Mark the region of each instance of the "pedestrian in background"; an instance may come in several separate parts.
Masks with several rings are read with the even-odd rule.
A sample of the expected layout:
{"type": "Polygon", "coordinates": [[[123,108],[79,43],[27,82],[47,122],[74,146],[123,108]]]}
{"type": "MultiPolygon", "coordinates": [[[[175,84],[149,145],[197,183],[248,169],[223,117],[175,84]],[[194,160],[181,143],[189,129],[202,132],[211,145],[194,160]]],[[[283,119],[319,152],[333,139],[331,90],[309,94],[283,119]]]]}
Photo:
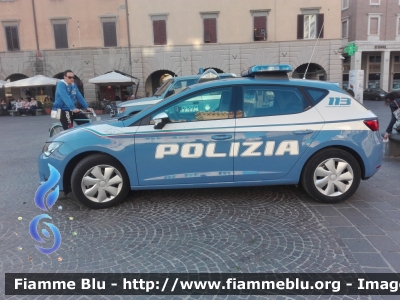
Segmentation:
{"type": "Polygon", "coordinates": [[[397,120],[393,113],[396,110],[400,108],[400,92],[396,91],[389,92],[386,96],[385,104],[390,107],[391,111],[391,120],[389,124],[383,137],[384,142],[387,142],[388,140],[389,135],[392,133],[393,127],[397,120]]]}
{"type": "Polygon", "coordinates": [[[80,119],[75,122],[79,125],[89,122],[89,118],[76,107],[76,99],[83,108],[92,111],[94,111],[90,108],[88,108],[88,104],[81,94],[77,86],[74,82],[74,73],[70,70],[66,70],[64,73],[64,80],[60,80],[57,84],[54,104],[52,109],[55,110],[61,109],[60,121],[65,131],[66,130],[73,127],[73,121],[76,119],[80,119]]]}

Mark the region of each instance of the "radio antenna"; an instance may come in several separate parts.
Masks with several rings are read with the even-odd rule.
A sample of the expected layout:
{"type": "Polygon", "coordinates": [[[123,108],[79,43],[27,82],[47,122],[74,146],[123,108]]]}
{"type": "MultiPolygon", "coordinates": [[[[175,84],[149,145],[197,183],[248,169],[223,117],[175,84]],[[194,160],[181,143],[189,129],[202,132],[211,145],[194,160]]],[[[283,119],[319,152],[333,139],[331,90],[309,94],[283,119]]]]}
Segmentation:
{"type": "MultiPolygon", "coordinates": [[[[319,40],[321,34],[324,27],[325,18],[324,21],[322,25],[315,44],[308,64],[306,70],[304,74],[303,79],[306,79],[306,75],[310,64],[316,47],[319,40]]],[[[329,9],[328,10],[329,12],[329,9]]]]}

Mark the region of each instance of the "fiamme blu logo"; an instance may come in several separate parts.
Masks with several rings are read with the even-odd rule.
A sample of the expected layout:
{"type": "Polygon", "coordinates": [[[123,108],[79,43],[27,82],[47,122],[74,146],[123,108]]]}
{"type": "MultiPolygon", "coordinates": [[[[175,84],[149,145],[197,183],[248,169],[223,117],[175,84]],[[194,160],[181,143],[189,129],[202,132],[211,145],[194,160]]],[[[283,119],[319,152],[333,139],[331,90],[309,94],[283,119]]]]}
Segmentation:
{"type": "MultiPolygon", "coordinates": [[[[60,174],[52,165],[48,164],[50,172],[50,176],[46,182],[42,183],[36,191],[34,201],[36,206],[43,211],[47,211],[54,205],[58,198],[59,194],[59,187],[57,184],[60,178],[60,174]]],[[[61,243],[61,236],[58,228],[53,224],[49,222],[43,222],[48,228],[52,233],[54,240],[52,247],[46,248],[36,245],[35,246],[41,253],[46,254],[50,254],[56,251],[60,247],[61,243]]],[[[39,234],[38,230],[38,226],[39,222],[43,219],[48,219],[52,220],[51,216],[47,214],[40,214],[32,219],[29,226],[29,232],[33,239],[40,243],[46,243],[39,234]]],[[[42,229],[41,232],[46,238],[50,238],[50,232],[46,229],[42,229]]]]}

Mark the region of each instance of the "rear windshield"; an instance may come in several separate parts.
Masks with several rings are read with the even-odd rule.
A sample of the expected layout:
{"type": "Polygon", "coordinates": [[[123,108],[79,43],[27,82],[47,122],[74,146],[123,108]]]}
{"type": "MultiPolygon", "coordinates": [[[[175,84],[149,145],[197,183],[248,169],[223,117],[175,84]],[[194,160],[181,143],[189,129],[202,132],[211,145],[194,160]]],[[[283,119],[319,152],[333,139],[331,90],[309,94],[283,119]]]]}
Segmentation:
{"type": "Polygon", "coordinates": [[[313,102],[315,104],[319,103],[329,92],[327,90],[323,89],[314,88],[306,87],[302,87],[309,97],[313,102]]]}

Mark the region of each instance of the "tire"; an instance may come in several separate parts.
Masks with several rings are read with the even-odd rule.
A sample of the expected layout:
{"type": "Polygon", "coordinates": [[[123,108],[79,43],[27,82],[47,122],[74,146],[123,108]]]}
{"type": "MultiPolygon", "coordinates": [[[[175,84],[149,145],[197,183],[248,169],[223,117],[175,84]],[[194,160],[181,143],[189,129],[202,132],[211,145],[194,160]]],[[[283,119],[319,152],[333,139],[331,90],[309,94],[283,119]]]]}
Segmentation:
{"type": "Polygon", "coordinates": [[[71,177],[71,183],[72,191],[77,200],[86,206],[97,209],[110,207],[114,206],[123,200],[130,190],[129,178],[124,168],[116,159],[104,154],[95,154],[85,158],[76,165],[71,177]],[[106,169],[108,173],[108,178],[104,178],[104,176],[106,169]]]}
{"type": "Polygon", "coordinates": [[[61,132],[65,130],[63,129],[62,125],[58,124],[56,125],[54,125],[50,130],[49,136],[51,137],[55,135],[56,134],[60,133],[61,132]]]}
{"type": "Polygon", "coordinates": [[[310,158],[303,169],[301,179],[301,183],[306,192],[317,201],[325,203],[334,203],[344,201],[353,195],[359,186],[361,178],[361,170],[358,162],[349,152],[335,148],[331,148],[320,151],[310,158]]]}

